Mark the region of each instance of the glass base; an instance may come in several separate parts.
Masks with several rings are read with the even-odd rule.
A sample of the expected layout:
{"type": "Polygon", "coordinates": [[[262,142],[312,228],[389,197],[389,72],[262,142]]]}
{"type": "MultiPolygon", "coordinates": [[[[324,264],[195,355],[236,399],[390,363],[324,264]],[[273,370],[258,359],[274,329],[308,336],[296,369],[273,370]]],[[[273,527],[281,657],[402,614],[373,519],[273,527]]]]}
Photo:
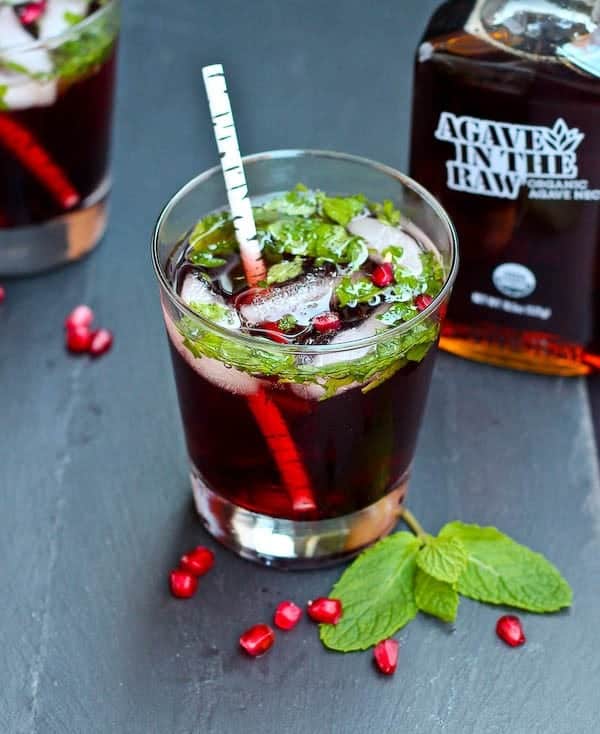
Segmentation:
{"type": "Polygon", "coordinates": [[[108,181],[100,186],[93,195],[88,198],[78,210],[44,222],[26,227],[0,228],[0,276],[18,276],[35,274],[79,259],[92,250],[100,240],[106,228],[108,213],[108,195],[110,186],[108,181]]]}
{"type": "Polygon", "coordinates": [[[234,504],[208,488],[194,466],[190,475],[196,507],[208,532],[224,545],[231,549],[243,558],[269,566],[294,570],[316,568],[340,563],[356,555],[362,550],[389,533],[396,526],[400,509],[408,488],[409,472],[405,474],[394,490],[377,502],[357,512],[340,517],[314,521],[297,521],[273,517],[248,510],[234,504]]]}

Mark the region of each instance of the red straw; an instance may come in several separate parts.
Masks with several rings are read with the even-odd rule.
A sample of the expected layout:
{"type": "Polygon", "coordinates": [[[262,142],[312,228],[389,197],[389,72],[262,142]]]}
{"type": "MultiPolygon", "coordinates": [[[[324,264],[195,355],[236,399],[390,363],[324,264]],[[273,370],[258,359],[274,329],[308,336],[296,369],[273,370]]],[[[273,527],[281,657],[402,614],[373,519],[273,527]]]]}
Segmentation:
{"type": "Polygon", "coordinates": [[[0,114],[0,141],[46,188],[63,209],[67,210],[72,208],[81,201],[79,194],[63,172],[38,142],[32,133],[15,121],[4,114],[0,114]]]}
{"type": "Polygon", "coordinates": [[[307,512],[316,510],[316,505],[312,490],[311,483],[295,443],[283,418],[278,408],[263,389],[248,397],[249,405],[269,447],[289,495],[295,512],[307,512]]]}

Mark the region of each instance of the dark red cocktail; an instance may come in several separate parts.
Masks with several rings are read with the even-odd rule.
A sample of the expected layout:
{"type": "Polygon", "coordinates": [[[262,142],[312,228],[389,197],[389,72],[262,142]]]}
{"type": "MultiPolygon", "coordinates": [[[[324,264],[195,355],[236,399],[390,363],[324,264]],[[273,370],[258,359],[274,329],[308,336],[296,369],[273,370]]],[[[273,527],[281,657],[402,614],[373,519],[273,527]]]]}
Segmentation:
{"type": "Polygon", "coordinates": [[[191,222],[192,200],[206,212],[213,200],[202,197],[215,185],[212,171],[186,187],[169,205],[158,224],[155,254],[197,506],[210,532],[243,555],[283,565],[312,565],[354,553],[391,530],[404,497],[431,376],[443,305],[448,297],[456,263],[455,244],[450,226],[438,205],[407,178],[359,159],[331,154],[279,154],[281,158],[255,157],[247,162],[250,188],[261,197],[254,209],[262,255],[268,267],[265,280],[252,289],[247,286],[229,213],[222,210],[191,222]],[[262,196],[284,163],[288,174],[308,183],[285,193],[262,196]],[[320,176],[335,194],[318,190],[314,182],[320,176]],[[356,193],[360,184],[366,195],[356,193]]]}
{"type": "Polygon", "coordinates": [[[118,2],[98,3],[81,2],[81,17],[65,10],[64,3],[44,2],[0,7],[0,273],[15,274],[34,272],[79,257],[94,246],[103,232],[106,221],[106,201],[109,188],[109,150],[118,27],[118,2]]]}

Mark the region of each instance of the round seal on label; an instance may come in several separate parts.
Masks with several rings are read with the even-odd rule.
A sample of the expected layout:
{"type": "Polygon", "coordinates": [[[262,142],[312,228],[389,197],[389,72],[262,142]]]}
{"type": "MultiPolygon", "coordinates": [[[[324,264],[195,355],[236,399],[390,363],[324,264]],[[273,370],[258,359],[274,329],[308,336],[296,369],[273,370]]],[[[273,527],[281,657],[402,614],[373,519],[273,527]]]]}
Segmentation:
{"type": "Polygon", "coordinates": [[[537,282],[535,276],[531,270],[524,266],[516,263],[505,263],[495,268],[492,275],[493,284],[499,292],[506,296],[514,298],[524,298],[530,295],[535,290],[537,282]]]}

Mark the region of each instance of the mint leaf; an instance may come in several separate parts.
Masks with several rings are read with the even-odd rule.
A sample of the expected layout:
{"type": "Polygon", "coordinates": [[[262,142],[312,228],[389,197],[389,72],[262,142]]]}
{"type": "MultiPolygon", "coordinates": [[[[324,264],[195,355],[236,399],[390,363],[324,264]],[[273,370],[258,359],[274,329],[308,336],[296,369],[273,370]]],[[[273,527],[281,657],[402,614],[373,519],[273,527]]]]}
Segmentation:
{"type": "Polygon", "coordinates": [[[317,210],[320,193],[308,190],[304,185],[298,184],[295,189],[284,194],[278,197],[272,198],[263,205],[263,209],[270,211],[274,211],[284,215],[309,217],[315,214],[317,210]]]}
{"type": "Polygon", "coordinates": [[[207,319],[217,324],[228,327],[234,327],[239,326],[239,319],[234,309],[218,303],[201,303],[191,302],[189,305],[190,309],[207,319]]]}
{"type": "Polygon", "coordinates": [[[459,602],[459,597],[457,592],[451,584],[439,580],[427,574],[420,568],[418,568],[415,577],[415,598],[418,609],[423,612],[439,618],[446,622],[453,622],[456,618],[459,602]]]}
{"type": "Polygon", "coordinates": [[[426,284],[425,292],[432,296],[438,295],[443,286],[445,277],[443,267],[436,256],[431,252],[425,252],[420,255],[423,268],[420,278],[425,280],[426,284]]]}
{"type": "Polygon", "coordinates": [[[284,332],[288,332],[294,329],[297,325],[297,318],[292,314],[286,314],[279,320],[278,325],[279,329],[284,332]]]}
{"type": "Polygon", "coordinates": [[[366,649],[392,635],[414,618],[417,612],[413,587],[416,562],[420,541],[410,533],[401,532],[387,537],[362,553],[345,571],[330,593],[331,597],[341,599],[344,612],[342,619],[337,625],[320,625],[320,636],[323,643],[330,649],[346,652],[366,649]]]}
{"type": "Polygon", "coordinates": [[[316,266],[328,261],[337,264],[349,264],[351,270],[357,269],[368,257],[368,251],[365,243],[361,238],[350,235],[344,227],[326,222],[317,218],[308,219],[304,217],[295,216],[280,219],[259,230],[259,237],[265,250],[277,254],[288,254],[315,258],[316,266]]]}
{"type": "Polygon", "coordinates": [[[394,226],[398,225],[402,217],[400,212],[394,205],[392,201],[388,200],[384,200],[382,203],[372,202],[369,203],[369,207],[372,213],[381,221],[394,226]]]}
{"type": "Polygon", "coordinates": [[[55,69],[48,77],[59,77],[65,80],[73,80],[93,72],[103,63],[113,50],[118,30],[118,18],[116,13],[109,12],[93,22],[83,25],[79,33],[75,31],[73,36],[51,50],[55,69]]]}
{"type": "Polygon", "coordinates": [[[228,212],[219,212],[205,217],[196,224],[189,236],[189,242],[190,246],[186,254],[186,259],[195,265],[208,268],[219,267],[225,265],[229,256],[238,251],[238,245],[235,235],[234,226],[228,212]]]}
{"type": "Polygon", "coordinates": [[[85,16],[80,14],[74,13],[70,11],[65,11],[64,16],[63,14],[64,19],[68,24],[73,26],[79,23],[84,20],[85,16]]]}
{"type": "Polygon", "coordinates": [[[417,564],[422,571],[440,581],[452,584],[458,581],[467,564],[467,551],[459,538],[451,536],[450,537],[428,538],[425,545],[421,550],[417,558],[417,564]]]}
{"type": "Polygon", "coordinates": [[[573,591],[558,570],[543,556],[518,543],[495,528],[454,522],[446,525],[440,533],[439,538],[455,538],[461,540],[468,554],[467,566],[459,578],[457,588],[461,594],[483,602],[508,605],[534,612],[552,612],[571,605],[573,591]]]}
{"type": "Polygon", "coordinates": [[[392,304],[386,312],[377,316],[377,319],[387,326],[390,327],[396,326],[411,319],[418,314],[418,310],[412,301],[408,302],[397,302],[392,304]]]}
{"type": "Polygon", "coordinates": [[[354,279],[348,276],[344,276],[340,281],[335,291],[339,304],[341,308],[348,306],[354,307],[361,303],[368,303],[376,296],[380,294],[382,290],[373,284],[369,278],[363,277],[354,279]]]}
{"type": "Polygon", "coordinates": [[[321,201],[321,212],[330,219],[341,225],[345,226],[356,216],[364,210],[367,202],[366,198],[361,193],[360,195],[345,197],[330,197],[324,196],[321,201]]]}
{"type": "Polygon", "coordinates": [[[5,101],[5,96],[8,90],[8,85],[4,84],[0,84],[0,110],[4,110],[8,109],[8,105],[5,101]]]}
{"type": "Polygon", "coordinates": [[[266,281],[269,286],[275,283],[283,283],[292,279],[303,273],[303,260],[301,257],[297,257],[292,260],[285,260],[270,267],[268,271],[266,281]]]}

